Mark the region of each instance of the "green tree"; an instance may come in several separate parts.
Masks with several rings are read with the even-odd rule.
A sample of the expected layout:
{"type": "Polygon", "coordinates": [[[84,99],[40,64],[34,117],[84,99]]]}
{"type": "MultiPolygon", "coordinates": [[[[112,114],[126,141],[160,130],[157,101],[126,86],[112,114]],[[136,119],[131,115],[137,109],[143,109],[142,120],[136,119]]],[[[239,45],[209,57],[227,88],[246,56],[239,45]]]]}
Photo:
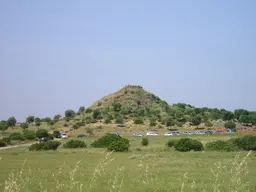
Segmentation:
{"type": "Polygon", "coordinates": [[[4,132],[4,131],[8,129],[8,125],[6,121],[0,121],[0,130],[4,132]]]}
{"type": "Polygon", "coordinates": [[[237,109],[234,111],[234,115],[237,120],[239,120],[240,116],[245,115],[249,115],[249,112],[247,110],[241,109],[237,109]]]}
{"type": "Polygon", "coordinates": [[[236,126],[235,122],[234,122],[230,120],[230,121],[225,122],[224,127],[230,129],[234,130],[235,128],[236,130],[236,126]]]}
{"type": "Polygon", "coordinates": [[[40,138],[43,137],[48,137],[49,135],[47,130],[43,129],[38,129],[36,132],[36,137],[40,138]]]}
{"type": "Polygon", "coordinates": [[[123,106],[119,103],[115,103],[111,106],[113,107],[113,111],[117,112],[121,112],[120,111],[122,107],[123,106]]]}
{"type": "Polygon", "coordinates": [[[54,121],[56,122],[60,120],[61,116],[61,115],[58,114],[54,116],[54,121]]]}
{"type": "Polygon", "coordinates": [[[33,116],[28,116],[26,119],[26,123],[28,123],[29,124],[34,122],[35,117],[33,116]]]}
{"type": "Polygon", "coordinates": [[[37,117],[36,117],[34,121],[36,126],[40,126],[41,124],[41,119],[37,117]]]}
{"type": "Polygon", "coordinates": [[[15,118],[16,117],[11,117],[7,120],[7,124],[9,128],[10,127],[13,128],[16,124],[17,122],[15,118]]]}
{"type": "Polygon", "coordinates": [[[168,118],[165,123],[167,127],[170,127],[175,125],[176,123],[176,121],[174,119],[170,118],[168,118]]]}
{"type": "Polygon", "coordinates": [[[251,123],[251,119],[249,115],[242,115],[239,117],[239,121],[243,123],[247,123],[245,124],[251,123]]]}
{"type": "Polygon", "coordinates": [[[72,110],[69,110],[65,111],[65,117],[68,118],[73,118],[75,116],[75,112],[72,110]]]}
{"type": "Polygon", "coordinates": [[[102,119],[103,118],[101,114],[100,110],[96,109],[95,111],[94,109],[92,116],[95,120],[100,119],[102,119]]]}
{"type": "Polygon", "coordinates": [[[27,129],[28,127],[28,123],[24,122],[26,123],[21,123],[20,126],[22,129],[27,129]]]}
{"type": "Polygon", "coordinates": [[[196,125],[200,125],[202,121],[202,119],[200,115],[195,115],[197,116],[192,117],[192,124],[198,126],[196,125]]]}
{"type": "Polygon", "coordinates": [[[85,111],[85,107],[83,106],[82,105],[79,109],[80,114],[81,113],[85,111]]]}

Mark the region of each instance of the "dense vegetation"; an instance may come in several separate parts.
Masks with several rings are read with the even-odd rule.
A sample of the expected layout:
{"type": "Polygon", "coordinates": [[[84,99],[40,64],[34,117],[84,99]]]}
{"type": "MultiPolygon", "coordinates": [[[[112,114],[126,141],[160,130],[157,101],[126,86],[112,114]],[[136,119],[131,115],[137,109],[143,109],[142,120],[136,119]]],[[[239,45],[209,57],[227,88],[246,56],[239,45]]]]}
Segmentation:
{"type": "MultiPolygon", "coordinates": [[[[185,123],[196,127],[200,125],[206,128],[215,126],[213,124],[220,120],[224,121],[224,127],[228,129],[236,130],[237,124],[239,123],[245,126],[256,126],[256,112],[251,112],[244,109],[238,109],[232,112],[224,109],[210,108],[205,107],[199,108],[188,104],[180,103],[170,105],[153,94],[145,91],[141,86],[131,86],[129,85],[114,93],[103,98],[90,107],[88,108],[81,106],[77,112],[71,109],[65,110],[65,115],[62,119],[61,115],[57,114],[52,118],[49,117],[41,118],[33,116],[28,116],[25,122],[18,124],[21,129],[26,130],[35,126],[41,131],[37,131],[36,136],[37,137],[47,136],[48,133],[42,131],[42,128],[48,127],[54,130],[54,129],[62,127],[68,127],[75,129],[99,122],[107,124],[115,123],[120,127],[125,127],[126,122],[130,122],[136,125],[143,125],[151,127],[162,127],[171,129],[171,127],[178,128],[184,126],[185,123]]],[[[15,117],[11,117],[5,121],[0,121],[0,130],[4,132],[9,128],[14,128],[17,123],[15,117]]],[[[59,133],[54,133],[54,137],[57,137],[59,133]]],[[[93,136],[93,133],[88,134],[93,136]]]]}

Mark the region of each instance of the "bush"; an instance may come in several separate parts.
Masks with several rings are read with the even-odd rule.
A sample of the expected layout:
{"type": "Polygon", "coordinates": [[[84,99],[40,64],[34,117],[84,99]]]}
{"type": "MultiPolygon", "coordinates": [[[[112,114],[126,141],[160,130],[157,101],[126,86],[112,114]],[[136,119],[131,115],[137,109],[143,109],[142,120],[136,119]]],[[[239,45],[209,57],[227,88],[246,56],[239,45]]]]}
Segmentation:
{"type": "Polygon", "coordinates": [[[199,141],[187,138],[183,138],[179,140],[175,146],[174,146],[176,150],[183,152],[192,151],[190,150],[198,151],[202,151],[203,149],[203,144],[199,141]]]}
{"type": "Polygon", "coordinates": [[[134,120],[134,124],[143,124],[144,123],[142,119],[141,118],[137,118],[134,120]]]}
{"type": "Polygon", "coordinates": [[[27,140],[34,140],[36,137],[36,135],[34,131],[24,130],[23,133],[24,138],[27,140]]]}
{"type": "Polygon", "coordinates": [[[28,123],[21,123],[20,126],[22,129],[27,129],[28,127],[28,123]]]}
{"type": "Polygon", "coordinates": [[[56,150],[61,144],[61,142],[57,141],[46,141],[48,142],[38,143],[34,144],[29,147],[29,151],[34,151],[49,150],[56,150]]]}
{"type": "Polygon", "coordinates": [[[142,146],[148,146],[149,142],[149,141],[147,137],[143,137],[141,143],[142,146]]]}
{"type": "Polygon", "coordinates": [[[118,117],[115,121],[116,124],[123,124],[124,122],[124,120],[120,117],[118,117]]]}
{"type": "Polygon", "coordinates": [[[38,129],[36,132],[36,137],[41,138],[41,137],[45,137],[49,136],[48,131],[44,129],[38,129]]]}
{"type": "Polygon", "coordinates": [[[122,137],[113,134],[107,133],[106,135],[100,138],[92,143],[91,146],[97,148],[106,148],[113,142],[120,139],[122,137]]]}
{"type": "Polygon", "coordinates": [[[54,130],[52,136],[55,138],[60,138],[60,131],[56,130],[54,130]]]}
{"type": "Polygon", "coordinates": [[[207,150],[218,151],[234,151],[238,150],[238,146],[233,142],[229,141],[225,141],[217,140],[219,141],[215,141],[207,143],[205,147],[207,150]]]}
{"type": "Polygon", "coordinates": [[[62,146],[65,148],[85,148],[86,146],[85,142],[84,141],[76,140],[71,140],[67,142],[62,146]]]}
{"type": "Polygon", "coordinates": [[[0,147],[5,147],[6,145],[6,144],[1,138],[0,143],[0,147]]]}
{"type": "Polygon", "coordinates": [[[232,141],[241,149],[246,150],[251,150],[255,151],[256,149],[256,136],[252,135],[248,135],[241,138],[238,138],[232,141]]]}
{"type": "Polygon", "coordinates": [[[119,152],[128,151],[129,149],[130,143],[129,145],[129,140],[125,138],[121,138],[121,137],[117,140],[116,140],[109,144],[108,148],[106,148],[110,151],[112,151],[119,152]]]}
{"type": "Polygon", "coordinates": [[[170,147],[170,148],[175,146],[178,142],[178,140],[170,140],[167,142],[167,146],[170,147]]]}
{"type": "Polygon", "coordinates": [[[23,141],[26,139],[21,135],[23,134],[19,133],[15,132],[16,133],[13,133],[8,137],[12,140],[16,140],[23,141]]]}
{"type": "Polygon", "coordinates": [[[11,139],[9,137],[6,137],[1,139],[4,143],[5,142],[6,145],[10,145],[11,143],[11,139]]]}

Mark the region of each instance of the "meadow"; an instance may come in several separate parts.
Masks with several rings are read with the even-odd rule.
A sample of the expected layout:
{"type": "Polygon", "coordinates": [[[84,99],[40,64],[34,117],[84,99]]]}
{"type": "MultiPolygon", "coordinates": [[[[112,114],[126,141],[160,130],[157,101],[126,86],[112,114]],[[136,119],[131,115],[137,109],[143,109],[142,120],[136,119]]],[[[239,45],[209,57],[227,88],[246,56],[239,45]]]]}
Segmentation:
{"type": "MultiPolygon", "coordinates": [[[[95,149],[89,147],[85,149],[63,149],[61,146],[57,151],[31,152],[26,148],[20,148],[4,150],[0,151],[0,191],[8,192],[25,191],[87,191],[101,192],[108,191],[129,191],[133,192],[152,191],[160,192],[169,191],[185,191],[189,192],[194,191],[211,191],[215,192],[222,191],[240,192],[249,191],[256,192],[256,156],[255,152],[241,151],[243,152],[212,152],[208,151],[198,152],[178,152],[171,148],[169,148],[165,145],[169,139],[177,139],[181,137],[149,137],[149,144],[146,148],[140,145],[141,138],[133,137],[127,137],[131,143],[131,148],[129,152],[109,152],[104,149],[95,149]]],[[[219,139],[225,140],[235,136],[221,136],[213,135],[209,136],[205,135],[197,136],[189,136],[204,143],[219,139]]],[[[88,146],[93,140],[93,138],[84,139],[88,146]]]]}

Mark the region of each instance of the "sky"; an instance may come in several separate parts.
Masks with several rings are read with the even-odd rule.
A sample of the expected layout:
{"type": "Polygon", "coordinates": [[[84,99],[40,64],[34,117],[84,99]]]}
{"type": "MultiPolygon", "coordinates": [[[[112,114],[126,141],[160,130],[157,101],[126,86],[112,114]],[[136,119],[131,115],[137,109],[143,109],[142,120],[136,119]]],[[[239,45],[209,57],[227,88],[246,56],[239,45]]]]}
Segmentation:
{"type": "Polygon", "coordinates": [[[99,0],[92,1],[82,0],[71,1],[61,0],[27,1],[9,0],[0,2],[0,120],[4,120],[14,115],[19,121],[23,121],[27,116],[51,117],[57,114],[63,115],[66,109],[78,110],[80,106],[88,107],[104,96],[120,89],[127,84],[141,85],[146,90],[153,93],[170,104],[181,102],[200,107],[224,108],[230,110],[241,108],[256,110],[256,0],[243,0],[161,0],[157,1],[149,0],[131,0],[127,1],[99,0]]]}

